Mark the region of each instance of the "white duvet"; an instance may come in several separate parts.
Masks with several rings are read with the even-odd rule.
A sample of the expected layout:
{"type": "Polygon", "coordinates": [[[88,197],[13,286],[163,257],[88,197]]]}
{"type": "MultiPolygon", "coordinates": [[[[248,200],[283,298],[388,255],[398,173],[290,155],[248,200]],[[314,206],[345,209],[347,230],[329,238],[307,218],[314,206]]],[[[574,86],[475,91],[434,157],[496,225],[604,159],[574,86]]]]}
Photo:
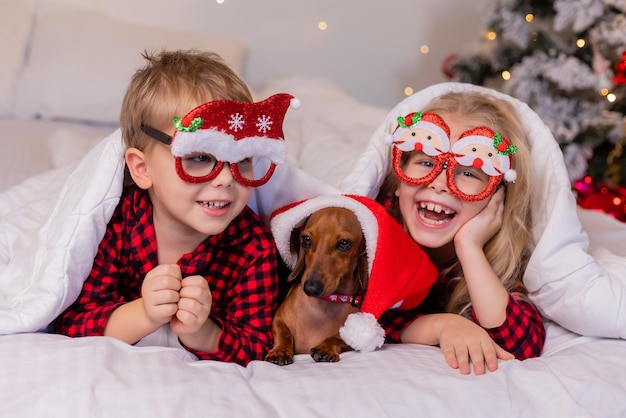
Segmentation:
{"type": "MultiPolygon", "coordinates": [[[[133,347],[106,337],[71,338],[35,332],[42,329],[78,295],[106,225],[121,192],[123,151],[118,131],[102,141],[77,164],[38,175],[0,195],[0,335],[0,375],[0,416],[265,416],[269,417],[344,416],[447,416],[601,417],[626,415],[626,341],[599,337],[626,337],[624,298],[626,290],[626,226],[599,214],[576,210],[557,145],[534,113],[519,103],[515,103],[531,130],[536,180],[533,239],[535,248],[526,282],[542,313],[562,326],[548,321],[548,337],[543,355],[536,359],[502,362],[498,371],[482,376],[463,376],[448,367],[437,347],[413,346],[387,346],[373,353],[346,353],[338,364],[316,364],[306,355],[297,356],[295,364],[283,367],[263,362],[252,362],[248,367],[209,361],[198,361],[178,345],[166,326],[133,347]],[[590,336],[583,337],[564,328],[590,336]]],[[[354,192],[371,195],[377,171],[385,168],[380,136],[397,112],[407,113],[436,95],[451,89],[477,88],[446,83],[423,91],[401,103],[385,120],[385,112],[360,104],[325,83],[300,85],[296,79],[269,86],[261,97],[280,91],[290,92],[300,99],[303,107],[285,120],[290,165],[282,167],[268,184],[256,192],[250,205],[266,219],[271,211],[284,204],[321,193],[354,192]]]]}

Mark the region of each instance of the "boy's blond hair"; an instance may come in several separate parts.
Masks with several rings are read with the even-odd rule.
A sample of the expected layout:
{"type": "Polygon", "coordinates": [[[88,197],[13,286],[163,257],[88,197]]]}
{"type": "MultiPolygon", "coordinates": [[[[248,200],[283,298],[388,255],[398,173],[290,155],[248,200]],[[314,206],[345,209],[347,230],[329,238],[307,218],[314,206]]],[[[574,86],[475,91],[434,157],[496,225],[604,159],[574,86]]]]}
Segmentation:
{"type": "MultiPolygon", "coordinates": [[[[530,179],[531,174],[529,145],[523,128],[512,105],[505,101],[478,93],[448,93],[435,99],[423,110],[448,115],[454,115],[461,123],[470,126],[487,126],[507,137],[518,149],[513,158],[513,167],[517,173],[516,182],[507,184],[502,227],[484,246],[485,255],[507,290],[514,292],[527,293],[520,279],[529,259],[528,243],[531,223],[531,196],[530,179]]],[[[468,290],[458,261],[450,268],[440,274],[449,274],[451,269],[459,275],[459,282],[455,288],[447,305],[447,311],[461,314],[470,317],[471,303],[468,290]]],[[[403,225],[395,194],[399,181],[391,166],[376,199],[382,202],[392,202],[390,213],[403,225]]]]}
{"type": "Polygon", "coordinates": [[[193,50],[179,50],[175,51],[145,52],[142,55],[148,63],[134,74],[124,96],[120,117],[120,124],[122,137],[126,146],[144,150],[153,141],[140,130],[142,123],[168,133],[172,128],[172,120],[175,116],[182,117],[194,107],[211,100],[226,99],[252,103],[252,95],[243,80],[216,53],[193,50]]]}

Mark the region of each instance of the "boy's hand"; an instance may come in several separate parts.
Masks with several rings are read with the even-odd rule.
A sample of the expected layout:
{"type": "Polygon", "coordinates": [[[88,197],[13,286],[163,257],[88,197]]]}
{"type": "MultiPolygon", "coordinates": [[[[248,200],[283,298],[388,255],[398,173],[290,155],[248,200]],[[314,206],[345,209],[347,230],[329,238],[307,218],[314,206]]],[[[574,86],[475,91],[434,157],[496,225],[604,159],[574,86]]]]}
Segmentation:
{"type": "Polygon", "coordinates": [[[144,309],[147,317],[154,323],[159,326],[169,322],[175,314],[178,308],[177,304],[180,298],[179,291],[181,288],[181,274],[180,267],[175,264],[164,264],[156,267],[146,275],[142,284],[141,291],[144,309]]]}
{"type": "Polygon", "coordinates": [[[212,296],[206,279],[199,275],[185,277],[181,282],[182,286],[179,292],[180,296],[177,305],[177,310],[175,315],[170,322],[170,326],[173,332],[180,337],[181,336],[195,333],[201,329],[207,321],[211,311],[212,301],[212,296]]]}

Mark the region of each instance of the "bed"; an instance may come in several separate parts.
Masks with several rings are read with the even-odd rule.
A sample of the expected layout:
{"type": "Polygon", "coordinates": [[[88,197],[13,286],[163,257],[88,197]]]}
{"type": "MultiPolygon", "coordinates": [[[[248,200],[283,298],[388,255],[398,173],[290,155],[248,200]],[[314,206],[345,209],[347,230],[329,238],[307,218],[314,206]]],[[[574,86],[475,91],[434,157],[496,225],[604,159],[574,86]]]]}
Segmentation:
{"type": "MultiPolygon", "coordinates": [[[[70,338],[46,332],[47,324],[77,296],[95,250],[120,193],[123,151],[116,122],[123,89],[143,46],[194,47],[216,50],[240,72],[247,48],[234,40],[134,25],[80,9],[64,7],[36,7],[34,2],[1,0],[0,40],[0,72],[0,263],[0,416],[18,417],[118,416],[337,417],[505,417],[626,417],[626,226],[603,214],[576,208],[558,146],[534,113],[519,103],[514,104],[532,130],[536,182],[533,239],[534,252],[526,284],[546,320],[547,342],[540,358],[500,362],[498,370],[481,376],[462,375],[447,366],[437,346],[387,345],[371,353],[346,352],[338,363],[315,363],[308,355],[298,355],[292,365],[282,367],[256,360],[246,366],[199,360],[181,347],[166,326],[132,346],[108,337],[70,338]],[[80,37],[70,37],[57,29],[84,20],[80,37]],[[116,64],[102,73],[96,70],[112,59],[116,64]]],[[[298,75],[269,80],[253,93],[260,99],[277,92],[290,92],[302,102],[300,110],[288,112],[285,124],[289,163],[250,202],[266,221],[272,210],[293,200],[325,193],[372,194],[371,179],[384,165],[365,164],[363,154],[382,154],[380,140],[396,113],[418,106],[443,91],[475,88],[447,82],[421,91],[391,111],[364,104],[327,80],[298,75]]]]}

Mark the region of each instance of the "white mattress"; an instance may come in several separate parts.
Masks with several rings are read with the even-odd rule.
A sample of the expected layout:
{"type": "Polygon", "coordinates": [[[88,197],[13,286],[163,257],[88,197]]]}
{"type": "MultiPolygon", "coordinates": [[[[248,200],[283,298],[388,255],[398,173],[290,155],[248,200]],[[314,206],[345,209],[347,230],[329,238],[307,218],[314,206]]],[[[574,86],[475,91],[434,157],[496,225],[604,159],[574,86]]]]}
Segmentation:
{"type": "Polygon", "coordinates": [[[297,355],[293,365],[281,366],[255,360],[246,367],[213,361],[198,361],[182,348],[131,346],[107,337],[72,338],[46,334],[20,334],[0,337],[0,415],[8,417],[175,417],[209,416],[218,417],[422,417],[617,417],[626,415],[626,378],[623,373],[626,347],[623,341],[576,336],[551,323],[548,327],[548,343],[543,357],[521,361],[500,362],[498,371],[481,376],[462,375],[447,366],[438,348],[412,345],[387,345],[381,350],[369,353],[345,352],[338,363],[316,363],[307,355],[297,355]]]}

